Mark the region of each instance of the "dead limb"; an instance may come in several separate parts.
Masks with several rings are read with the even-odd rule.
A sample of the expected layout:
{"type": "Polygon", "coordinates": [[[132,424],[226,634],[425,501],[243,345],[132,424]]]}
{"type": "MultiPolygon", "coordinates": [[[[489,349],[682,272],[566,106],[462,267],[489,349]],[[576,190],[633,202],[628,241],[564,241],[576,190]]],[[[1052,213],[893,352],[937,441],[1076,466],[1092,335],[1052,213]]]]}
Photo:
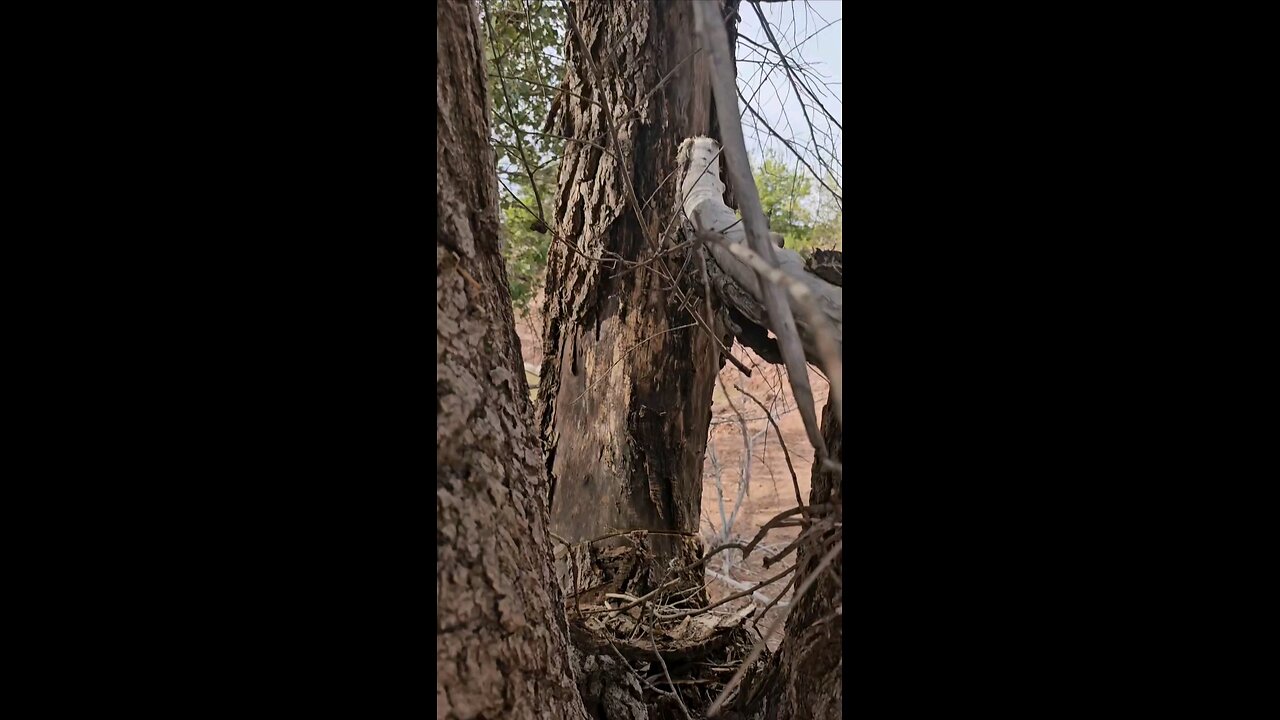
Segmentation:
{"type": "MultiPolygon", "coordinates": [[[[750,248],[767,261],[773,261],[774,256],[766,220],[750,168],[738,108],[734,63],[719,3],[694,3],[695,21],[705,49],[709,51],[712,63],[712,86],[726,161],[735,196],[743,209],[742,221],[750,248]]],[[[792,311],[781,288],[762,279],[761,289],[771,328],[777,337],[794,395],[797,399],[807,432],[819,459],[826,459],[827,453],[819,428],[803,352],[792,311]]]]}

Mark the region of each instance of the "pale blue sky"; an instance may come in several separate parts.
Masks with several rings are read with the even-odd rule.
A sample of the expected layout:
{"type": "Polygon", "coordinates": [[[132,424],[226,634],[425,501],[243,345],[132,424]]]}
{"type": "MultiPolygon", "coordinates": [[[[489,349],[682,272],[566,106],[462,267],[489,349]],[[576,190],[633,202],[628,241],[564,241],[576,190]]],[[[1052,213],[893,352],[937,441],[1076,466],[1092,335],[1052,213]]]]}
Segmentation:
{"type": "MultiPolygon", "coordinates": [[[[740,38],[737,51],[739,86],[744,96],[753,98],[751,104],[777,132],[801,150],[809,164],[820,173],[824,164],[841,178],[842,132],[835,122],[842,124],[842,1],[835,0],[796,0],[792,2],[759,4],[778,42],[791,58],[804,62],[808,67],[803,76],[836,122],[817,109],[812,98],[803,96],[815,129],[810,132],[796,93],[781,67],[769,68],[762,65],[762,50],[740,38]],[[814,136],[823,150],[814,150],[814,136]]],[[[776,153],[792,165],[797,164],[794,155],[762,126],[743,108],[745,134],[749,152],[759,154],[766,150],[776,153]]],[[[739,12],[742,18],[738,28],[741,35],[767,47],[772,47],[750,3],[742,2],[739,12]]],[[[776,63],[777,57],[770,51],[769,60],[776,63]]]]}

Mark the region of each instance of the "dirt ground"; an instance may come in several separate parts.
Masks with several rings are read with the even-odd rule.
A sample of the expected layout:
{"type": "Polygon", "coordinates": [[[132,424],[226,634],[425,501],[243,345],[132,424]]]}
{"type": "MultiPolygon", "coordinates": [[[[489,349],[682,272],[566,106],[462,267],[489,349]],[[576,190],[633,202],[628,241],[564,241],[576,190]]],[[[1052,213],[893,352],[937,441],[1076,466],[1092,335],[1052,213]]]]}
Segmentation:
{"type": "MultiPolygon", "coordinates": [[[[796,506],[796,484],[803,499],[808,502],[813,455],[782,368],[764,362],[751,351],[735,344],[732,352],[753,371],[750,379],[727,362],[720,374],[721,384],[714,397],[708,455],[703,467],[702,536],[708,550],[728,540],[748,543],[765,523],[780,512],[796,506]],[[743,390],[771,408],[786,444],[795,473],[794,481],[775,431],[770,427],[760,406],[747,397],[743,390]],[[742,481],[747,451],[740,414],[751,442],[750,458],[746,465],[748,481],[744,489],[742,481]]],[[[713,602],[744,590],[786,569],[793,561],[793,556],[765,571],[763,558],[787,547],[799,534],[796,528],[773,529],[745,562],[735,551],[720,554],[708,567],[708,591],[713,602]]],[[[754,592],[753,596],[736,599],[716,609],[731,613],[754,601],[757,607],[756,621],[762,633],[775,620],[792,591],[778,598],[790,575],[754,592]],[[775,598],[779,602],[762,617],[758,613],[775,598]]],[[[541,323],[533,311],[527,317],[515,316],[530,385],[537,385],[537,370],[542,362],[541,323]]],[[[827,399],[828,382],[811,368],[809,374],[819,414],[827,399]]],[[[768,644],[774,650],[780,642],[781,632],[768,644]]],[[[537,297],[532,305],[539,308],[543,298],[537,297]]]]}

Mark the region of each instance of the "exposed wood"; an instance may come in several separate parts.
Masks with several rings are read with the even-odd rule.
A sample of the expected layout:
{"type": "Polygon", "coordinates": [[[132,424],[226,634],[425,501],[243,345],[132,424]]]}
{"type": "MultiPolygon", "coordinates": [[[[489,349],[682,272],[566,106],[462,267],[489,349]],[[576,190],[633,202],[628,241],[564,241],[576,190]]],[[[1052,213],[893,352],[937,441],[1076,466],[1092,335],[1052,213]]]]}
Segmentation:
{"type": "MultiPolygon", "coordinates": [[[[693,246],[672,250],[680,204],[676,159],[680,141],[689,135],[717,134],[705,55],[699,52],[692,14],[699,3],[635,0],[619,2],[568,1],[570,31],[566,49],[566,90],[553,131],[567,137],[603,139],[609,152],[583,144],[567,145],[561,165],[555,207],[555,230],[566,242],[554,242],[549,253],[544,312],[544,356],[537,403],[551,490],[549,495],[552,529],[571,543],[626,529],[697,532],[701,499],[701,474],[715,378],[721,364],[720,347],[729,338],[718,318],[718,306],[707,309],[693,246]]],[[[687,563],[688,546],[654,534],[649,540],[655,563],[676,557],[687,563]]]]}
{"type": "Polygon", "coordinates": [[[835,385],[842,344],[842,288],[807,270],[804,258],[790,249],[774,248],[776,266],[757,269],[752,266],[742,221],[721,199],[723,184],[719,177],[718,164],[712,160],[720,150],[714,140],[707,138],[690,138],[682,145],[681,160],[683,177],[684,209],[696,232],[718,236],[719,241],[708,243],[707,249],[721,274],[712,278],[723,301],[753,324],[775,330],[765,307],[763,287],[786,287],[785,301],[793,311],[805,359],[822,368],[835,385]],[[761,275],[767,276],[776,269],[774,282],[760,282],[761,275]],[[824,353],[823,342],[831,344],[824,353]]]}

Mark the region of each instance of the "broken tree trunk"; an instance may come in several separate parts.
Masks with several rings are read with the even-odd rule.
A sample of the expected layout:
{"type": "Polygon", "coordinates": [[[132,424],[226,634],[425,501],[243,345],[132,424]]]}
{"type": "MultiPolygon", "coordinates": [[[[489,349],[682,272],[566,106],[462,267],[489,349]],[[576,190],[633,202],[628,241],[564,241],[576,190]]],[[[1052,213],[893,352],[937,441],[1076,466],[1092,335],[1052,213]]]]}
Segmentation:
{"type": "MultiPolygon", "coordinates": [[[[640,572],[626,581],[638,593],[674,559],[685,565],[697,558],[702,465],[714,385],[727,335],[716,321],[717,305],[704,291],[698,264],[688,248],[674,250],[680,201],[675,174],[678,145],[684,137],[716,133],[707,69],[693,30],[693,4],[640,0],[625,2],[568,1],[567,73],[563,105],[555,116],[554,133],[587,142],[566,142],[559,178],[546,283],[544,358],[537,401],[551,487],[550,507],[552,530],[573,545],[617,531],[663,531],[648,536],[644,546],[658,572],[640,572]]],[[[579,580],[585,586],[612,581],[585,564],[579,580]]],[[[622,536],[598,542],[591,550],[631,546],[622,536]]]]}
{"type": "MultiPolygon", "coordinates": [[[[678,146],[685,136],[718,134],[706,61],[693,30],[697,2],[568,0],[565,92],[550,130],[567,139],[560,167],[547,271],[543,359],[537,402],[545,452],[552,531],[563,541],[561,581],[567,592],[573,643],[582,656],[578,683],[589,710],[599,718],[631,717],[634,686],[616,672],[619,664],[642,675],[649,720],[683,720],[708,702],[703,664],[727,664],[747,636],[738,619],[723,623],[715,615],[683,615],[708,605],[701,566],[674,573],[698,561],[703,459],[716,377],[731,339],[720,320],[719,304],[703,283],[699,251],[690,245],[679,247],[681,198],[677,174],[678,146]]],[[[721,17],[733,15],[737,0],[720,7],[721,17]]]]}

